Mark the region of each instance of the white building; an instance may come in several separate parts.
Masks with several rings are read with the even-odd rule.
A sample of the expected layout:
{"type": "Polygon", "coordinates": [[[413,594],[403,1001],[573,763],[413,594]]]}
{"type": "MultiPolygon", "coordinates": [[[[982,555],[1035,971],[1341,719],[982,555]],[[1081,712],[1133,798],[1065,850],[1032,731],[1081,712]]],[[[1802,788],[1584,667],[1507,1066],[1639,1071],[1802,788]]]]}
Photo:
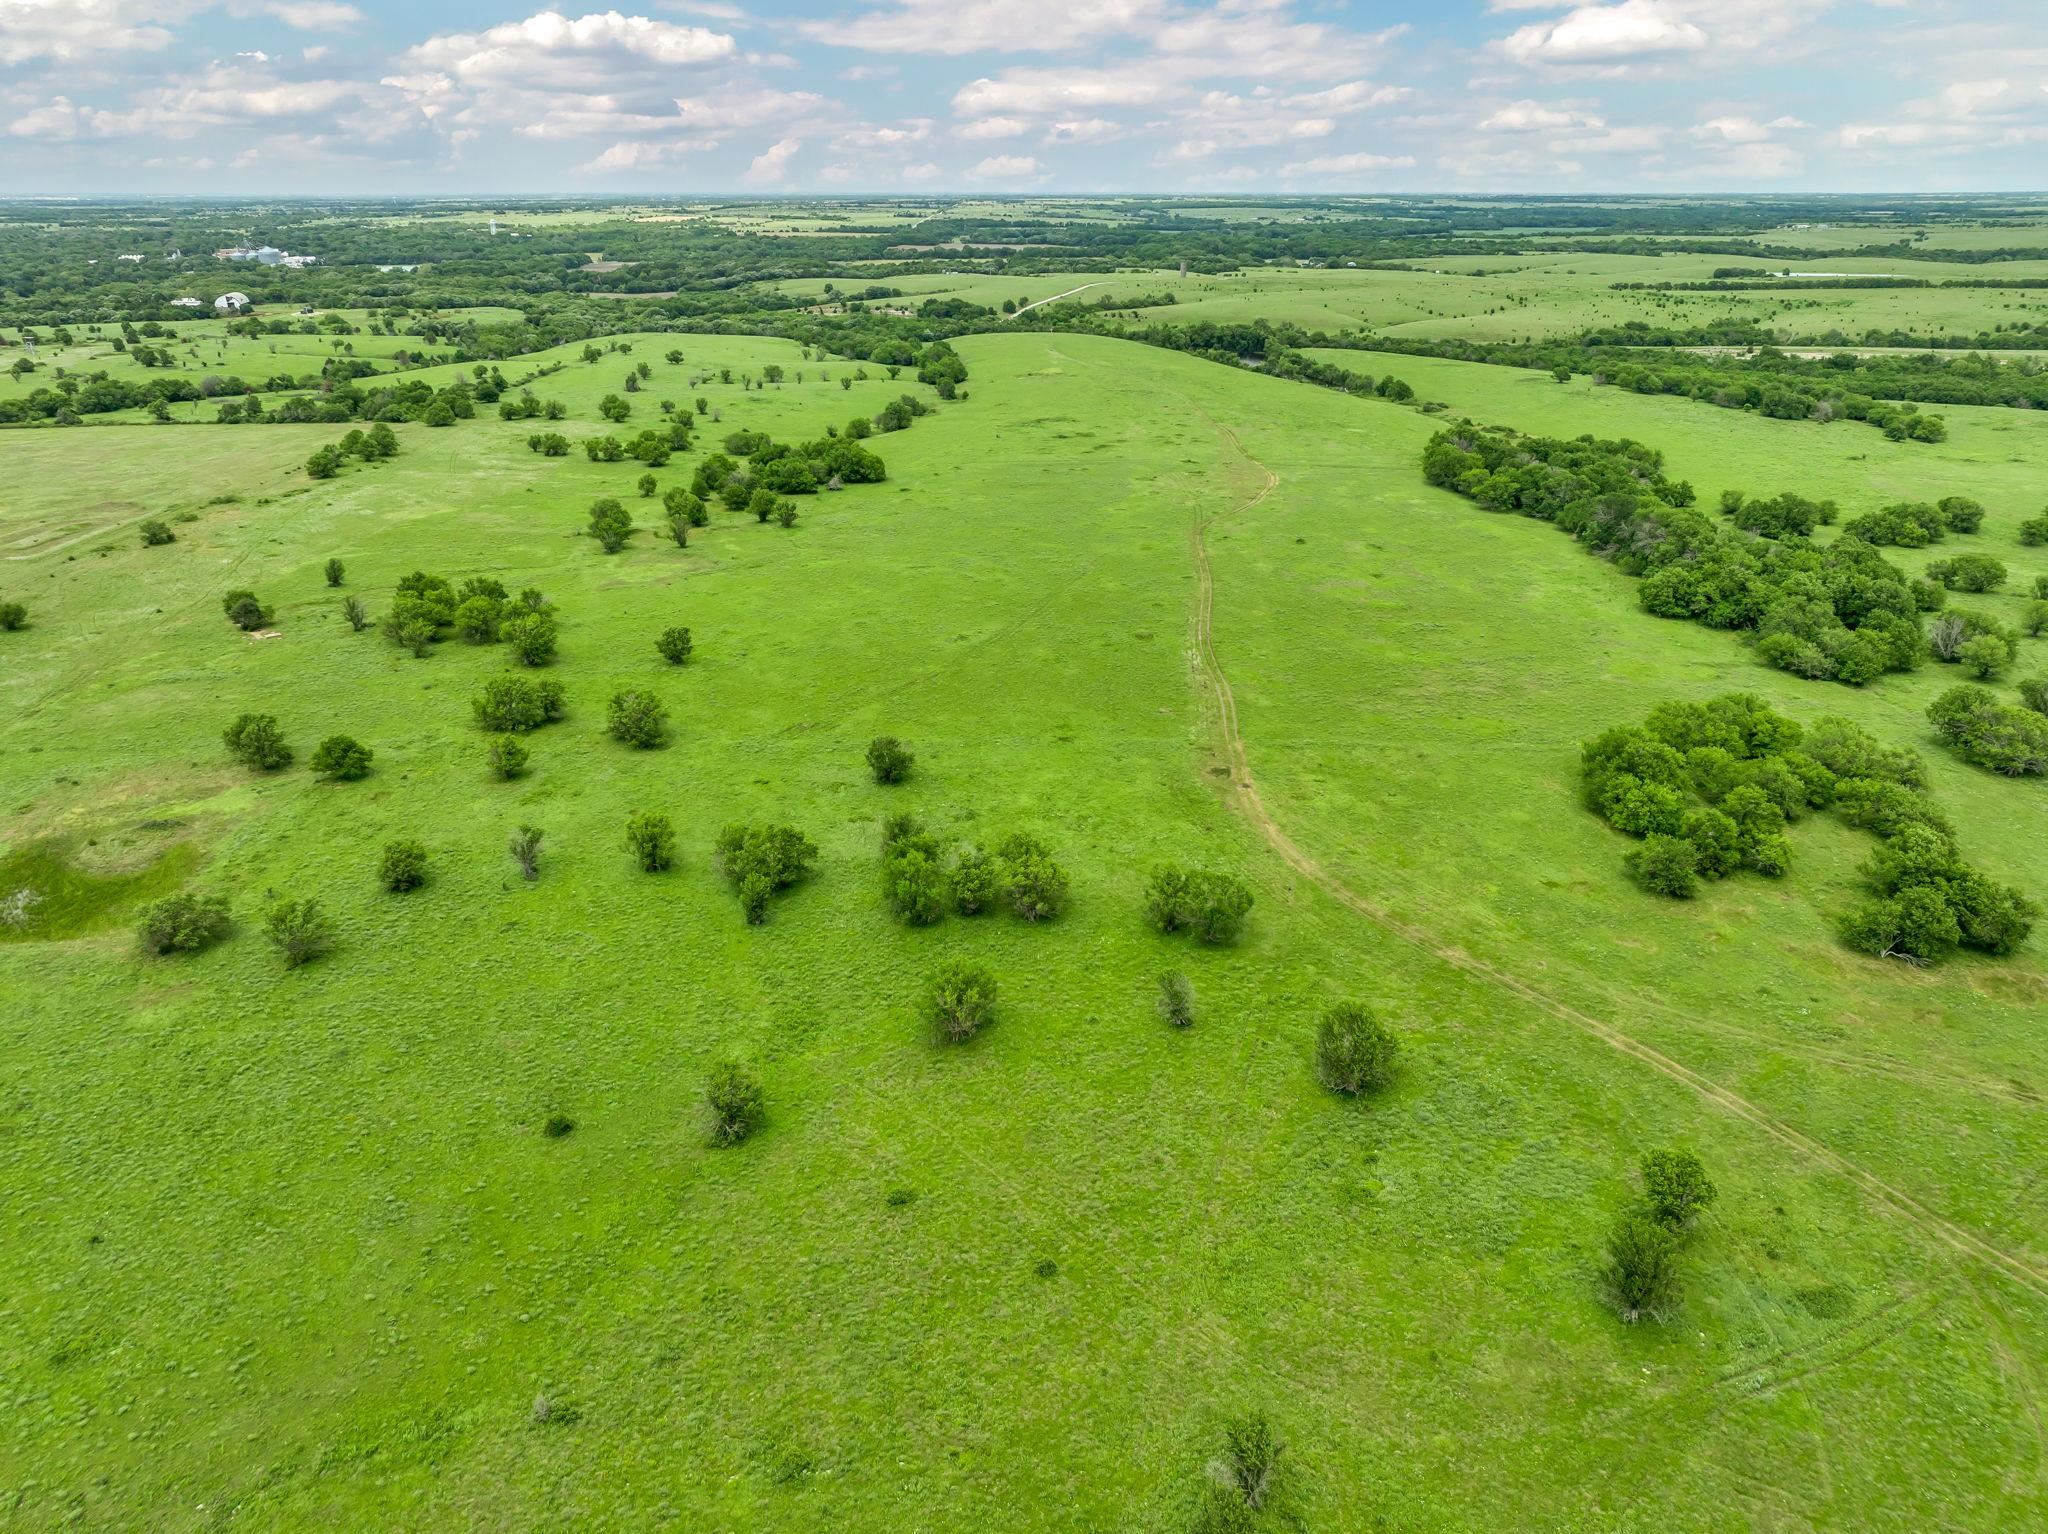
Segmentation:
{"type": "Polygon", "coordinates": [[[204,307],[202,300],[196,297],[188,296],[181,296],[170,301],[171,306],[186,308],[199,308],[204,307]]]}
{"type": "Polygon", "coordinates": [[[215,309],[222,312],[231,312],[252,307],[251,301],[247,295],[239,292],[231,292],[219,296],[214,302],[215,309]]]}

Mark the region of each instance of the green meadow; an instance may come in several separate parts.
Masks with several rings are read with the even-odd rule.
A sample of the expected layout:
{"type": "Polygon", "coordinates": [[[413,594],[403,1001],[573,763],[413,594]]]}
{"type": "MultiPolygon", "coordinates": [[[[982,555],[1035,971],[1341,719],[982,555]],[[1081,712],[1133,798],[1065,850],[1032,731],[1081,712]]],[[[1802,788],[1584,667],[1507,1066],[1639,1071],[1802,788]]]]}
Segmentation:
{"type": "MultiPolygon", "coordinates": [[[[2048,1522],[2045,969],[2038,948],[1925,970],[1861,959],[1833,936],[1872,841],[1819,816],[1795,826],[1788,878],[1733,877],[1688,904],[1657,902],[1623,877],[1624,840],[1580,807],[1578,743],[1663,701],[1750,690],[1802,721],[1836,712],[1917,751],[1970,859],[2038,895],[2048,889],[2044,790],[1969,769],[1932,740],[1922,710],[1954,673],[1936,665],[1856,691],[1763,668],[1733,636],[1644,616],[1628,579],[1543,523],[1488,514],[1422,480],[1423,445],[1452,418],[1642,439],[1699,487],[1836,496],[1848,515],[1895,498],[1972,494],[1991,510],[1972,548],[2048,573],[2014,530],[2042,507],[2048,425],[2022,412],[1948,409],[1950,440],[1931,446],[1470,364],[1341,351],[1327,360],[1408,379],[1434,415],[1099,337],[964,335],[965,400],[773,339],[643,334],[592,364],[573,346],[501,364],[565,406],[572,440],[610,430],[596,406],[639,361],[654,368],[627,430],[706,397],[697,446],[656,473],[667,488],[738,428],[797,441],[914,390],[934,411],[871,442],[889,478],[801,500],[788,529],[719,510],[678,549],[624,465],[530,453],[530,421],[400,426],[398,457],[311,482],[300,466],[345,427],[103,424],[0,438],[0,599],[27,603],[29,627],[3,635],[0,875],[48,882],[53,910],[0,945],[1,1527],[1185,1530],[1227,1419],[1265,1410],[1287,1443],[1270,1527],[1444,1530],[2020,1529],[2048,1522]],[[495,780],[469,702],[509,659],[450,637],[422,658],[341,620],[344,595],[380,614],[410,571],[539,587],[559,610],[567,717],[532,734],[528,775],[495,780]],[[958,844],[1038,835],[1073,881],[1065,916],[893,921],[879,889],[882,821],[905,812],[958,844]],[[1665,1325],[1623,1326],[1601,1289],[1604,1242],[1647,1150],[1695,1149],[1721,1192],[1687,1245],[1684,1297],[1665,1325]],[[1168,859],[1237,874],[1257,897],[1244,938],[1214,949],[1152,932],[1140,913],[1147,872],[1168,859]],[[749,927],[711,856],[721,826],[786,821],[820,848],[817,870],[749,927]],[[1311,1067],[1317,1017],[1343,999],[1370,1003],[1402,1040],[1396,1085],[1361,1103],[1325,1092],[1311,1067]],[[132,933],[139,904],[175,884],[228,896],[236,931],[204,954],[146,960],[132,933]],[[928,975],[949,957],[987,964],[1002,986],[996,1023],[965,1046],[940,1045],[922,1009],[928,975]],[[289,971],[261,936],[261,909],[277,896],[316,897],[337,921],[335,952],[289,971]],[[707,1143],[703,1082],[728,1057],[762,1081],[766,1124],[736,1148],[707,1143]],[[220,731],[245,709],[275,714],[298,763],[254,776],[226,758],[220,731]],[[667,744],[636,752],[605,735],[605,700],[631,686],[667,704],[667,744]],[[676,866],[643,874],[621,842],[633,810],[675,820],[676,866]],[[336,731],[375,749],[362,782],[318,782],[305,759],[336,731]],[[400,836],[428,847],[426,886],[387,894],[375,855],[400,836]],[[622,496],[640,529],[610,557],[582,529],[598,496],[622,496]],[[909,782],[876,785],[861,753],[886,733],[917,753],[909,782]],[[1154,1009],[1163,969],[1191,977],[1198,1021],[1172,1031],[1154,1009]],[[266,638],[224,621],[220,596],[246,586],[276,609],[266,638]],[[535,882],[506,853],[520,824],[546,832],[535,882]],[[161,548],[134,536],[144,516],[190,517],[161,548]],[[696,650],[671,668],[654,637],[680,622],[696,650]]],[[[1352,326],[1532,324],[1511,280],[1451,300],[1427,274],[1310,272],[1189,280],[1172,319],[1343,314],[1352,326]]],[[[930,291],[1050,296],[1056,273],[930,291]]]]}

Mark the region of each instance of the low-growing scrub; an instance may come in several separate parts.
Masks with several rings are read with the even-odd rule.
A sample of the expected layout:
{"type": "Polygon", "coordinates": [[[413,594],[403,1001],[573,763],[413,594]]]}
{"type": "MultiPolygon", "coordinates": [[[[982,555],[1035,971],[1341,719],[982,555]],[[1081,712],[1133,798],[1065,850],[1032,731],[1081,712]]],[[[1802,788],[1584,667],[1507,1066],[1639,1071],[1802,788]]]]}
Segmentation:
{"type": "Polygon", "coordinates": [[[486,730],[498,734],[526,733],[561,719],[566,711],[564,689],[559,682],[507,674],[490,678],[473,701],[473,712],[478,724],[486,730]]]}
{"type": "Polygon", "coordinates": [[[964,1042],[992,1022],[996,1011],[998,988],[994,975],[984,967],[964,960],[949,960],[934,973],[929,987],[928,1006],[932,1021],[942,1037],[949,1042],[964,1042]]]}
{"type": "Polygon", "coordinates": [[[1398,1042],[1392,1032],[1365,1005],[1348,1002],[1329,1007],[1319,1022],[1315,1053],[1317,1076],[1327,1088],[1344,1096],[1356,1096],[1380,1090],[1391,1082],[1398,1058],[1398,1042]]]}
{"type": "Polygon", "coordinates": [[[720,870],[733,887],[748,923],[758,925],[766,921],[768,902],[773,895],[794,885],[811,871],[819,851],[803,834],[788,826],[732,824],[722,829],[713,847],[720,870]]]}
{"type": "Polygon", "coordinates": [[[139,942],[146,952],[158,955],[199,952],[225,938],[231,926],[228,902],[224,896],[179,892],[152,903],[142,911],[138,929],[139,942]]]}
{"type": "Polygon", "coordinates": [[[1163,934],[1188,931],[1204,943],[1227,944],[1237,941],[1254,900],[1250,888],[1234,876],[1206,870],[1189,870],[1172,864],[1160,866],[1152,875],[1143,898],[1147,920],[1163,934]]]}
{"type": "Polygon", "coordinates": [[[378,867],[378,880],[388,892],[401,893],[417,890],[426,882],[428,857],[426,847],[417,840],[403,839],[389,842],[383,850],[378,867]]]}
{"type": "Polygon", "coordinates": [[[711,1139],[717,1146],[730,1147],[748,1138],[760,1124],[765,1112],[765,1095],[759,1083],[738,1063],[726,1060],[715,1067],[707,1083],[706,1099],[711,1119],[711,1139]]]}

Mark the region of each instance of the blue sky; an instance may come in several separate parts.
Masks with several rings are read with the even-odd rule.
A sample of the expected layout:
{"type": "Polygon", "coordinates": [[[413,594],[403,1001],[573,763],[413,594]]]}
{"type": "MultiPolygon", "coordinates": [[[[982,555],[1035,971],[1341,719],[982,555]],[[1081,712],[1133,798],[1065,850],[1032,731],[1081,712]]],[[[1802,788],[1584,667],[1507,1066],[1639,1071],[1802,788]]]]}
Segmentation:
{"type": "Polygon", "coordinates": [[[2048,184],[2048,0],[1446,0],[1436,5],[1297,0],[823,0],[803,5],[664,0],[613,11],[472,0],[430,5],[358,0],[0,0],[0,193],[699,193],[2037,190],[2048,184]]]}

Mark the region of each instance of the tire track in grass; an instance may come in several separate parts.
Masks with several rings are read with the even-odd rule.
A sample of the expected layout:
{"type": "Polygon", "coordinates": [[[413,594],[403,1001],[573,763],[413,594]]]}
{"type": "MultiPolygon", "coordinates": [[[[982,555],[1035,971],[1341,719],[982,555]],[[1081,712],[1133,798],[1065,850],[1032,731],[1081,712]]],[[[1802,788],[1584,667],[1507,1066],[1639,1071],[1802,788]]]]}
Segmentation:
{"type": "Polygon", "coordinates": [[[1192,517],[1188,536],[1197,579],[1193,634],[1196,665],[1210,698],[1217,742],[1227,763],[1230,802],[1286,864],[1336,901],[1450,966],[1501,989],[1689,1089],[1714,1106],[1756,1128],[1809,1161],[1851,1181],[1873,1200],[1961,1255],[1977,1258],[2048,1299],[2048,1271],[1943,1217],[1917,1199],[1743,1097],[1617,1027],[1552,996],[1522,978],[1449,942],[1357,891],[1303,850],[1266,809],[1250,766],[1232,689],[1214,645],[1214,581],[1206,534],[1218,520],[1256,509],[1278,488],[1279,476],[1248,452],[1235,430],[1201,412],[1213,427],[1264,480],[1255,494],[1221,511],[1192,517]]]}

